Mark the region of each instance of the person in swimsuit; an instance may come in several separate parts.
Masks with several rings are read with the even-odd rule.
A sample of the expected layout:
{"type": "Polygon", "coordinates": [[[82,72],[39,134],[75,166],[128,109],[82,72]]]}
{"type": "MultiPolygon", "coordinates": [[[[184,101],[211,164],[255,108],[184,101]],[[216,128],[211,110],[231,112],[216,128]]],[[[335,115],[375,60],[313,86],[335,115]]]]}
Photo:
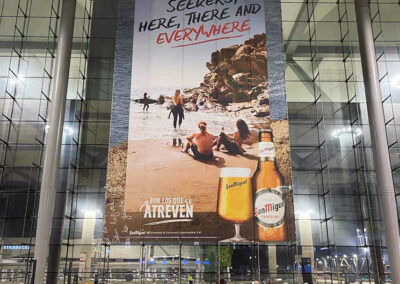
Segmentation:
{"type": "Polygon", "coordinates": [[[195,160],[209,160],[213,159],[213,146],[214,136],[207,132],[207,124],[202,120],[198,125],[200,131],[199,133],[195,133],[187,137],[188,142],[183,149],[182,152],[187,153],[190,148],[193,153],[195,160]]]}
{"type": "Polygon", "coordinates": [[[229,135],[222,132],[219,135],[217,139],[214,143],[215,147],[214,150],[219,151],[219,150],[222,144],[228,152],[228,153],[235,154],[243,154],[245,151],[242,147],[244,141],[250,136],[250,132],[248,127],[245,121],[241,119],[238,119],[236,123],[237,130],[233,135],[229,135]]]}
{"type": "Polygon", "coordinates": [[[174,119],[173,124],[174,129],[176,130],[177,124],[178,121],[178,127],[180,128],[182,121],[184,118],[184,103],[183,98],[180,93],[180,90],[176,90],[175,93],[176,94],[172,97],[172,101],[173,105],[171,111],[172,114],[174,119]]]}
{"type": "Polygon", "coordinates": [[[144,93],[143,102],[144,106],[143,107],[143,111],[146,111],[144,110],[148,111],[149,107],[149,102],[147,94],[148,93],[144,93]]]}

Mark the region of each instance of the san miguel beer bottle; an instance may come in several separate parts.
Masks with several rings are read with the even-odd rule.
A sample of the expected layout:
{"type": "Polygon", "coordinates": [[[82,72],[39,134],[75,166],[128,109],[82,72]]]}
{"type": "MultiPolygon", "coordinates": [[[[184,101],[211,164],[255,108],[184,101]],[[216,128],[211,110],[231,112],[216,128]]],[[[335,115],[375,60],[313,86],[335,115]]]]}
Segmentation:
{"type": "Polygon", "coordinates": [[[259,132],[259,159],[258,166],[253,178],[254,187],[254,212],[256,224],[256,232],[259,241],[272,242],[286,241],[285,210],[285,203],[282,191],[282,187],[284,184],[283,178],[278,169],[275,162],[275,155],[273,143],[273,136],[271,130],[263,130],[259,132]]]}

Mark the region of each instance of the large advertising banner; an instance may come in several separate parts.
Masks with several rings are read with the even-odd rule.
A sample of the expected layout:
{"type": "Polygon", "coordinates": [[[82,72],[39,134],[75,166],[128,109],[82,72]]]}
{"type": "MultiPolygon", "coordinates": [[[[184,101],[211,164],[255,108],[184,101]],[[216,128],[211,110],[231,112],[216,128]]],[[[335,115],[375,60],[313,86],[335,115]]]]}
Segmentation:
{"type": "MultiPolygon", "coordinates": [[[[280,21],[280,5],[265,6],[264,1],[247,0],[135,0],[132,36],[118,43],[122,45],[131,40],[131,45],[117,47],[116,55],[131,52],[130,60],[117,60],[114,94],[107,180],[106,221],[104,228],[104,239],[111,242],[163,240],[189,240],[220,241],[240,243],[253,241],[268,242],[294,241],[295,237],[287,112],[283,71],[281,30],[268,29],[267,13],[273,16],[270,20],[280,21]],[[129,101],[121,99],[128,94],[120,92],[126,82],[130,81],[129,101]],[[117,68],[126,63],[130,70],[117,68]]],[[[125,27],[120,36],[130,30],[125,27]]]]}

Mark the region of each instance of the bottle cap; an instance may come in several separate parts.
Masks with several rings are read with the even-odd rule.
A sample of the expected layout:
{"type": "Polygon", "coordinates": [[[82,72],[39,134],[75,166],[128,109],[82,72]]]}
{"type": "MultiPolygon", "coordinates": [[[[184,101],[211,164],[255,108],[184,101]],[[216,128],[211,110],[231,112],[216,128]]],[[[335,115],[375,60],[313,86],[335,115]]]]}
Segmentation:
{"type": "Polygon", "coordinates": [[[263,129],[259,131],[259,139],[261,139],[263,137],[269,137],[273,138],[273,135],[272,130],[268,129],[263,129]]]}

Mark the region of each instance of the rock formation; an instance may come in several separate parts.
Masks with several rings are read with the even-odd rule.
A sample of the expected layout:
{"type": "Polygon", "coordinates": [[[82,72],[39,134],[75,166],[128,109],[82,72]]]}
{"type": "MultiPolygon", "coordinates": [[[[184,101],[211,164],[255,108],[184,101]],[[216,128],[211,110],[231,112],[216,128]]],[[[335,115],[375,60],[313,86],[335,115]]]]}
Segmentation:
{"type": "Polygon", "coordinates": [[[184,89],[185,105],[189,111],[194,111],[205,109],[221,109],[232,112],[246,112],[256,117],[265,117],[269,115],[269,99],[267,89],[267,68],[266,39],[265,34],[259,34],[248,40],[241,45],[235,45],[221,49],[212,53],[210,60],[206,65],[210,72],[205,75],[203,81],[198,88],[184,89]]]}

